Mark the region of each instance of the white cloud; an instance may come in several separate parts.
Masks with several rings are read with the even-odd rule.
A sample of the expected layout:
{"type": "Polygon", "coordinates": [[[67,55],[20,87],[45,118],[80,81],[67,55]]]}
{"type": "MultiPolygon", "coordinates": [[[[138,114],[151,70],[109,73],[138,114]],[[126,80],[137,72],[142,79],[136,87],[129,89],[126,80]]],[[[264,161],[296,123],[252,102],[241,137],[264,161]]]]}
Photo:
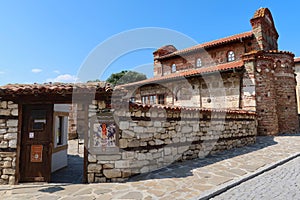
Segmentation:
{"type": "Polygon", "coordinates": [[[52,71],[57,74],[60,74],[60,72],[61,71],[57,70],[52,71]]]}
{"type": "Polygon", "coordinates": [[[35,68],[30,71],[33,73],[38,73],[42,72],[42,69],[35,68]]]}
{"type": "Polygon", "coordinates": [[[78,81],[78,78],[76,76],[68,74],[62,74],[64,75],[60,75],[55,78],[51,78],[47,79],[46,83],[47,82],[62,82],[69,83],[78,81]]]}

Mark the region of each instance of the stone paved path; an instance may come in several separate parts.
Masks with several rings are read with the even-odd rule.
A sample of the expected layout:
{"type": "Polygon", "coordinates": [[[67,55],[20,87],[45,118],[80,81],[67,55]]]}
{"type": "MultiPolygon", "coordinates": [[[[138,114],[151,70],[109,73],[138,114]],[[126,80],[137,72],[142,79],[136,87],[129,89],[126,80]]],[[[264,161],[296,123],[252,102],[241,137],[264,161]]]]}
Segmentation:
{"type": "Polygon", "coordinates": [[[270,166],[279,161],[300,152],[300,135],[295,135],[291,136],[265,137],[259,137],[256,144],[241,148],[231,150],[203,159],[198,159],[174,164],[160,170],[150,173],[134,177],[128,183],[112,183],[90,184],[28,184],[13,186],[0,186],[0,198],[7,200],[14,199],[58,199],[62,200],[73,199],[97,199],[101,200],[110,199],[198,199],[201,195],[208,194],[228,183],[237,181],[244,177],[252,174],[256,171],[265,167],[270,166]]]}
{"type": "Polygon", "coordinates": [[[232,200],[249,199],[258,199],[256,200],[265,199],[276,199],[280,200],[285,199],[300,199],[300,157],[298,157],[270,171],[264,173],[235,187],[216,197],[212,200],[224,200],[228,199],[232,200]]]}

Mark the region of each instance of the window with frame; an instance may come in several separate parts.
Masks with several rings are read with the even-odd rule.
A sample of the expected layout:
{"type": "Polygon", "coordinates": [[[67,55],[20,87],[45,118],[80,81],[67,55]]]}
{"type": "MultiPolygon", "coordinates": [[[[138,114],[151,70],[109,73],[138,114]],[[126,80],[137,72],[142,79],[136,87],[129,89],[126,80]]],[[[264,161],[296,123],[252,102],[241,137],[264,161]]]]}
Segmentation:
{"type": "Polygon", "coordinates": [[[160,104],[164,105],[165,103],[165,96],[163,94],[159,94],[161,95],[158,95],[158,104],[160,104]]]}
{"type": "Polygon", "coordinates": [[[148,104],[148,96],[142,96],[142,104],[148,104]]]}
{"type": "Polygon", "coordinates": [[[149,102],[152,106],[152,104],[156,104],[156,95],[150,95],[149,98],[149,102]]]}
{"type": "Polygon", "coordinates": [[[64,116],[57,116],[56,119],[57,123],[56,132],[56,145],[62,145],[63,143],[64,127],[64,116]]]}
{"type": "Polygon", "coordinates": [[[227,55],[227,61],[230,62],[235,60],[235,55],[233,51],[229,51],[227,55]]]}
{"type": "Polygon", "coordinates": [[[202,62],[200,58],[199,57],[196,61],[196,67],[201,67],[202,66],[202,62]]]}
{"type": "Polygon", "coordinates": [[[142,96],[142,100],[141,98],[142,102],[142,104],[150,104],[150,105],[158,103],[157,102],[157,96],[155,95],[149,95],[145,96],[142,96]]]}
{"type": "Polygon", "coordinates": [[[176,72],[177,68],[176,70],[176,64],[172,64],[171,71],[172,73],[176,72]]]}

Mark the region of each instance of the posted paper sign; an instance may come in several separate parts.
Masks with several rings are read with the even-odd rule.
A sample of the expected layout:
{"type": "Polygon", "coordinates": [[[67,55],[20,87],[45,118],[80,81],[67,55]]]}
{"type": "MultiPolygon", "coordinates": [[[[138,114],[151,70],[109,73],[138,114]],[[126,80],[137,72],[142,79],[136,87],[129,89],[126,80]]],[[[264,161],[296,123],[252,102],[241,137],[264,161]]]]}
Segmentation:
{"type": "Polygon", "coordinates": [[[43,145],[32,145],[31,148],[31,162],[42,162],[42,155],[43,149],[43,145]]]}
{"type": "Polygon", "coordinates": [[[34,132],[29,132],[29,138],[32,139],[34,138],[34,132]]]}

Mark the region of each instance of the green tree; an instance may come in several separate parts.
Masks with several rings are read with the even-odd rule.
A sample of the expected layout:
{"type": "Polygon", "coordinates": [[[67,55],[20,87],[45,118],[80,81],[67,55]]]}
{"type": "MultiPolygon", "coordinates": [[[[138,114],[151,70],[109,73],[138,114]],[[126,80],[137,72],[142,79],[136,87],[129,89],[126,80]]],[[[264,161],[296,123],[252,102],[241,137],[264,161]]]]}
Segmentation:
{"type": "Polygon", "coordinates": [[[147,79],[146,75],[138,72],[133,71],[129,71],[125,70],[118,73],[114,73],[110,75],[110,76],[106,81],[110,83],[114,86],[116,85],[120,85],[130,83],[139,81],[147,79]]]}
{"type": "Polygon", "coordinates": [[[86,83],[95,82],[101,82],[101,80],[97,79],[93,80],[86,81],[88,82],[86,83]]]}

